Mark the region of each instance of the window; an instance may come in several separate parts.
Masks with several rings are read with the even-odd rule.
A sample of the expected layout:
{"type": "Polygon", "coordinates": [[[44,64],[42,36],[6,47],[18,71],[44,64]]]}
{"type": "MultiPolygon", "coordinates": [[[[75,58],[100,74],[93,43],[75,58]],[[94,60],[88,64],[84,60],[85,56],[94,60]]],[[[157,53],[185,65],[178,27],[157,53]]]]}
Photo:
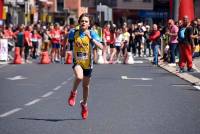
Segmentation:
{"type": "Polygon", "coordinates": [[[57,0],[57,10],[59,11],[63,11],[64,7],[64,1],[62,0],[57,0]]]}
{"type": "Polygon", "coordinates": [[[111,7],[115,7],[117,4],[117,0],[105,0],[107,1],[103,0],[96,0],[95,3],[97,5],[99,5],[100,2],[102,5],[106,5],[111,7]]]}
{"type": "Polygon", "coordinates": [[[143,2],[149,2],[150,4],[151,0],[143,0],[143,2]]]}

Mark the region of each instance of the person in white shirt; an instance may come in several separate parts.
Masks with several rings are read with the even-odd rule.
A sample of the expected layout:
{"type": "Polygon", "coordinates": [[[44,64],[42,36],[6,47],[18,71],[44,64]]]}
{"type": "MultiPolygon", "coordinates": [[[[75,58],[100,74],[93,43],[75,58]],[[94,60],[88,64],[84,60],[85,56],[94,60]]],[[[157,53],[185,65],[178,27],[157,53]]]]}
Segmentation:
{"type": "Polygon", "coordinates": [[[123,41],[122,29],[118,29],[116,33],[116,37],[114,45],[115,45],[115,48],[110,58],[112,60],[113,60],[115,55],[116,55],[117,60],[115,60],[117,61],[113,63],[120,63],[120,59],[119,61],[120,55],[119,56],[121,49],[121,48],[123,41]]]}

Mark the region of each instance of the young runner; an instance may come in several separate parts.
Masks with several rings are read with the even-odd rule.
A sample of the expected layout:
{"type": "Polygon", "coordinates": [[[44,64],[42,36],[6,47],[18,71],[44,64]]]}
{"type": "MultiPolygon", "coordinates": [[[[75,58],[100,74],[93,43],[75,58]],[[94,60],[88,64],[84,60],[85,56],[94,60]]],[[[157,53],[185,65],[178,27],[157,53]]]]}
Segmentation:
{"type": "Polygon", "coordinates": [[[74,64],[72,68],[73,68],[75,77],[72,90],[70,95],[68,99],[68,103],[70,106],[74,106],[76,102],[77,90],[78,87],[81,81],[83,82],[83,100],[80,102],[82,110],[81,114],[83,119],[87,119],[88,115],[88,108],[87,104],[89,92],[89,85],[91,77],[93,66],[93,55],[92,57],[93,52],[93,48],[96,46],[100,48],[101,49],[103,49],[103,45],[100,43],[100,39],[96,33],[95,32],[88,29],[90,25],[90,19],[88,14],[86,12],[79,17],[78,23],[80,24],[80,29],[78,30],[74,30],[72,31],[74,36],[73,45],[73,64],[74,64]]]}

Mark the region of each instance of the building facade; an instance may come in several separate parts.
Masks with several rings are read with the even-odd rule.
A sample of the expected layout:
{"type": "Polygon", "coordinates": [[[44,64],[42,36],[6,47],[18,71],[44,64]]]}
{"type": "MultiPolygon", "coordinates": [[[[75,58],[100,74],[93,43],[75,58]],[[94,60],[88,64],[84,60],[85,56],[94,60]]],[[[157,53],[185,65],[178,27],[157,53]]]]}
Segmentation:
{"type": "MultiPolygon", "coordinates": [[[[0,0],[0,25],[3,19],[5,24],[24,24],[35,23],[39,21],[46,23],[53,23],[58,22],[62,25],[65,24],[69,24],[76,23],[79,16],[84,12],[88,12],[94,16],[96,22],[100,22],[102,26],[103,23],[108,21],[113,22],[118,25],[120,25],[124,22],[133,23],[141,21],[149,23],[155,22],[156,23],[164,23],[167,18],[171,17],[170,10],[170,0],[0,0]]],[[[200,7],[199,9],[200,1],[198,0],[194,0],[195,14],[196,17],[200,17],[200,7]]]]}
{"type": "Polygon", "coordinates": [[[200,0],[195,0],[194,2],[195,12],[195,16],[198,18],[200,18],[200,0]]]}
{"type": "Polygon", "coordinates": [[[154,5],[154,0],[136,0],[138,1],[132,0],[82,0],[82,6],[88,7],[89,8],[88,10],[91,15],[92,13],[95,18],[95,20],[100,21],[100,22],[102,26],[104,22],[109,21],[110,21],[118,25],[122,25],[123,22],[134,23],[134,22],[143,21],[147,21],[150,19],[149,16],[149,14],[151,18],[156,18],[158,13],[154,12],[153,13],[154,5]],[[100,10],[99,12],[98,8],[102,5],[103,6],[105,5],[109,7],[107,9],[111,8],[112,10],[112,19],[110,20],[106,20],[106,16],[109,16],[106,14],[110,14],[108,9],[107,11],[104,10],[100,10]]]}

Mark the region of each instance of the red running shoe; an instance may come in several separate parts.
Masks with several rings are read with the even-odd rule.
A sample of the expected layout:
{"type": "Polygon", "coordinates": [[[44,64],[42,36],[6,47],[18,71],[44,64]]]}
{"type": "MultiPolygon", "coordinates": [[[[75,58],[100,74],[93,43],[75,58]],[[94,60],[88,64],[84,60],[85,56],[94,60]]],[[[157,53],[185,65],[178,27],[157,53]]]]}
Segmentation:
{"type": "Polygon", "coordinates": [[[81,116],[82,114],[82,119],[85,119],[83,120],[87,119],[88,115],[88,108],[87,104],[83,104],[82,100],[80,103],[82,109],[81,116]]]}
{"type": "Polygon", "coordinates": [[[77,91],[73,92],[75,91],[71,91],[68,101],[68,103],[70,106],[74,106],[76,102],[77,91]]]}

